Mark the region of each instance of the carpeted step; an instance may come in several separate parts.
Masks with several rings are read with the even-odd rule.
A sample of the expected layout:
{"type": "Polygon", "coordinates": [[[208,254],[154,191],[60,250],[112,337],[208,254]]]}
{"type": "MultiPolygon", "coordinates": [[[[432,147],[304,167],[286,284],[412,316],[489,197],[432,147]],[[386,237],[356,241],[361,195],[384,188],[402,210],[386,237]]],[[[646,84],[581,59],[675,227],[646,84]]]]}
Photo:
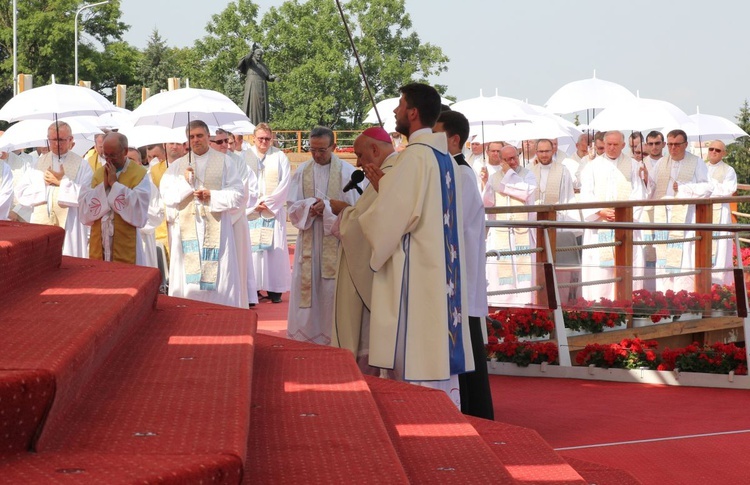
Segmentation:
{"type": "Polygon", "coordinates": [[[59,267],[62,259],[62,249],[65,233],[63,229],[51,226],[5,221],[0,221],[0,279],[0,303],[7,300],[8,293],[13,289],[23,285],[38,278],[44,274],[59,267]]]}
{"type": "Polygon", "coordinates": [[[491,421],[474,417],[466,416],[467,419],[490,447],[492,451],[503,463],[510,474],[520,483],[526,484],[553,485],[582,485],[595,482],[588,482],[546,443],[536,431],[495,421],[491,421]]]}
{"type": "Polygon", "coordinates": [[[42,422],[52,403],[55,386],[54,376],[49,372],[41,370],[0,370],[0,453],[23,452],[30,450],[33,440],[40,431],[42,422]]]}
{"type": "Polygon", "coordinates": [[[1,483],[34,485],[79,484],[102,484],[113,485],[158,483],[167,485],[204,484],[218,485],[239,483],[242,472],[242,462],[237,456],[216,454],[210,455],[180,455],[156,454],[134,455],[87,452],[81,453],[48,453],[37,454],[26,453],[8,454],[0,454],[0,479],[1,483]]]}
{"type": "Polygon", "coordinates": [[[4,336],[0,341],[0,370],[46,370],[55,376],[55,397],[47,421],[53,422],[67,412],[82,388],[110,354],[133,331],[143,325],[144,317],[153,310],[160,280],[158,270],[128,265],[64,257],[61,267],[9,292],[3,305],[2,331],[4,336]]]}
{"type": "Polygon", "coordinates": [[[365,377],[377,403],[389,434],[411,483],[470,484],[518,484],[483,439],[459,411],[444,392],[404,383],[373,377],[365,377]]]}
{"type": "Polygon", "coordinates": [[[192,455],[233,455],[241,462],[245,458],[249,427],[254,344],[257,316],[251,311],[175,298],[160,296],[156,310],[139,331],[120,343],[117,349],[94,376],[91,384],[85,388],[75,408],[60,420],[47,426],[37,446],[38,452],[99,453],[130,455],[192,455]]]}
{"type": "Polygon", "coordinates": [[[639,485],[642,483],[632,475],[626,471],[612,468],[607,466],[573,458],[565,457],[566,461],[590,484],[623,485],[639,485]]]}
{"type": "Polygon", "coordinates": [[[253,386],[252,431],[249,442],[244,483],[296,483],[329,484],[333,483],[388,484],[409,483],[380,418],[378,408],[351,355],[347,351],[259,334],[257,338],[253,386]]]}

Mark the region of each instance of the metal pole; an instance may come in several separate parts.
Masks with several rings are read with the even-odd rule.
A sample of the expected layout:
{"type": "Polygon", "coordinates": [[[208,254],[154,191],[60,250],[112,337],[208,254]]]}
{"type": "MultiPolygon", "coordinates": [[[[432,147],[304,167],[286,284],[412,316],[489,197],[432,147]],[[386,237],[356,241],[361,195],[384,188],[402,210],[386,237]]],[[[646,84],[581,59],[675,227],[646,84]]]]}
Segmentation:
{"type": "Polygon", "coordinates": [[[84,5],[77,10],[74,19],[74,85],[78,85],[78,18],[80,13],[85,10],[97,6],[106,4],[110,2],[110,0],[106,0],[100,2],[89,4],[84,5]]]}

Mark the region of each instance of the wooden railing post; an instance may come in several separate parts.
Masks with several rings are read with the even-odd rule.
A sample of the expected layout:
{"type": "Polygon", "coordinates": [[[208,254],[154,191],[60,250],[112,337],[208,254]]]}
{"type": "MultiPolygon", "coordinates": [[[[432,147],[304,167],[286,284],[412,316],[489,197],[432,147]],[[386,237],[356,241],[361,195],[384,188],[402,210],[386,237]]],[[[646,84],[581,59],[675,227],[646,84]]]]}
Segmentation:
{"type": "MultiPolygon", "coordinates": [[[[545,228],[538,228],[536,236],[537,248],[541,248],[543,250],[537,253],[536,259],[538,263],[552,262],[547,260],[547,255],[545,249],[545,228]]],[[[552,210],[537,211],[537,221],[556,221],[556,211],[552,210]]],[[[556,229],[549,229],[550,248],[554,259],[555,258],[556,250],[556,229]]]]}
{"type": "MultiPolygon", "coordinates": [[[[695,278],[695,292],[707,294],[710,293],[712,280],[711,276],[712,260],[712,231],[696,231],[696,236],[700,239],[695,242],[695,269],[699,271],[695,278]]],[[[704,223],[711,224],[713,221],[713,205],[709,200],[703,203],[698,203],[695,207],[696,223],[704,223]]]]}
{"type": "MultiPolygon", "coordinates": [[[[614,240],[623,243],[619,246],[615,246],[614,251],[615,276],[619,279],[615,284],[615,299],[619,301],[626,301],[632,299],[633,253],[633,231],[625,229],[616,229],[614,232],[614,240]]],[[[633,206],[627,207],[615,207],[615,220],[619,222],[633,222],[633,206]]]]}

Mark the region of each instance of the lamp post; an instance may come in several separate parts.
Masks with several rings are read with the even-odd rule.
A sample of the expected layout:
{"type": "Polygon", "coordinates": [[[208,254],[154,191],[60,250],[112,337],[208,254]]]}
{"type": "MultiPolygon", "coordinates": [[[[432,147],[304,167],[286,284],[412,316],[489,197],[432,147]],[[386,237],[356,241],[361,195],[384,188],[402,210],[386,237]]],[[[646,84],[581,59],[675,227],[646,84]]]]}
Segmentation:
{"type": "Polygon", "coordinates": [[[106,4],[110,2],[110,0],[106,0],[100,2],[88,4],[84,5],[77,10],[75,15],[74,22],[74,38],[75,36],[74,45],[74,73],[74,85],[78,85],[78,18],[80,13],[85,10],[101,5],[106,4]]]}

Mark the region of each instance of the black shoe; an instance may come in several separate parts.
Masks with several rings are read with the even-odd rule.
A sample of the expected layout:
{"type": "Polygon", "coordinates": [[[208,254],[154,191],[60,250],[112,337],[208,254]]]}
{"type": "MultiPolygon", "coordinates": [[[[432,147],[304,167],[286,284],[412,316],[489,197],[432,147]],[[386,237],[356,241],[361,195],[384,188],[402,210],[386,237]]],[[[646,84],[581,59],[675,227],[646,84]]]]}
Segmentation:
{"type": "Polygon", "coordinates": [[[256,304],[254,303],[249,303],[249,308],[252,308],[256,306],[256,304]]]}
{"type": "Polygon", "coordinates": [[[281,297],[281,293],[268,291],[268,297],[271,301],[273,303],[281,303],[282,301],[281,297]]]}

